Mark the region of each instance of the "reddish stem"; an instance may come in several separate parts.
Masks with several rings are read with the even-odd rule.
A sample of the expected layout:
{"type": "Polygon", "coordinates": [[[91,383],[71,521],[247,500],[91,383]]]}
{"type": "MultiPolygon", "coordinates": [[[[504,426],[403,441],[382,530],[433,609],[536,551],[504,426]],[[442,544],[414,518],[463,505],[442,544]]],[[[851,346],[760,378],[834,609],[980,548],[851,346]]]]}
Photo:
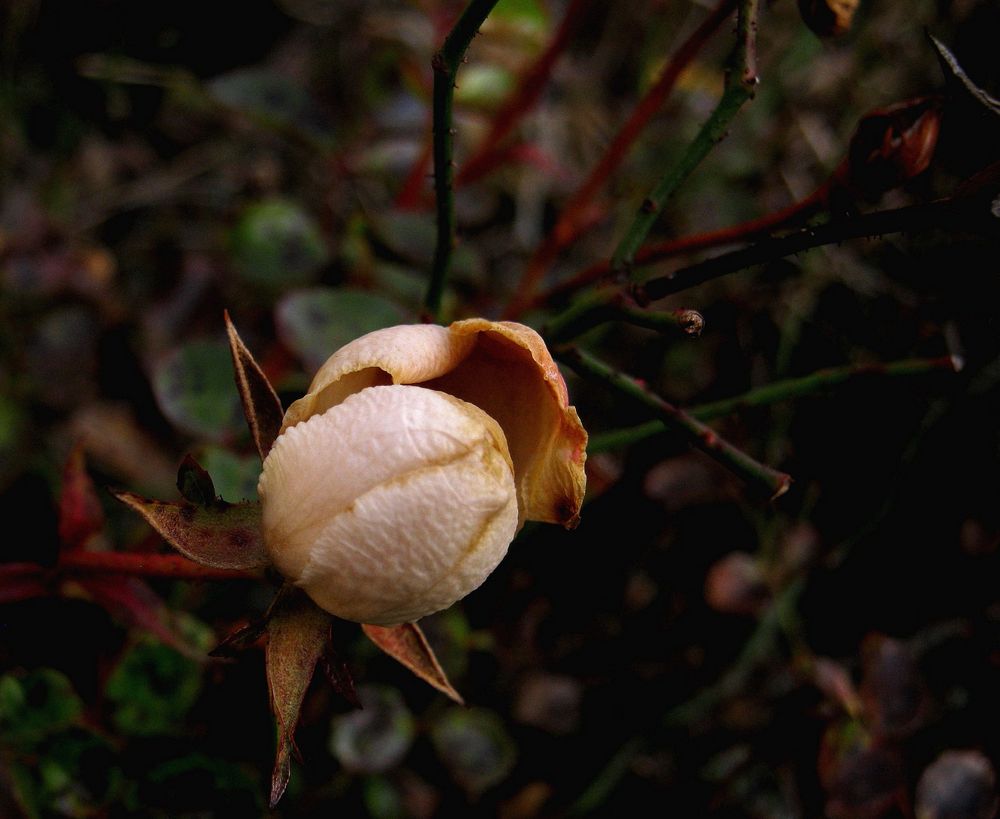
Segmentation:
{"type": "MultiPolygon", "coordinates": [[[[75,573],[109,573],[135,576],[201,580],[256,579],[259,575],[248,571],[207,567],[179,555],[71,550],[60,554],[57,570],[75,573]]],[[[42,572],[47,570],[43,567],[37,567],[42,572]]]]}
{"type": "Polygon", "coordinates": [[[564,208],[555,226],[530,259],[513,297],[505,312],[505,318],[514,318],[530,305],[533,292],[544,274],[565,247],[573,241],[584,228],[592,200],[618,166],[622,163],[629,149],[652,117],[661,107],[682,72],[735,8],[736,0],[721,0],[710,14],[679,48],[661,74],[658,80],[647,92],[581,187],[574,193],[564,208]]]}
{"type": "Polygon", "coordinates": [[[550,43],[534,63],[522,76],[517,88],[494,116],[491,129],[478,148],[459,171],[455,181],[457,185],[470,183],[486,175],[498,165],[497,155],[506,153],[501,144],[512,132],[520,119],[536,105],[558,58],[565,49],[582,18],[586,7],[593,0],[571,0],[560,25],[550,43]]]}
{"type": "Polygon", "coordinates": [[[395,199],[395,207],[404,210],[417,210],[424,202],[428,187],[428,181],[432,174],[432,141],[429,137],[422,148],[421,152],[407,176],[395,199]]]}
{"type": "MultiPolygon", "coordinates": [[[[647,245],[638,251],[635,258],[635,266],[647,265],[683,254],[718,246],[754,240],[764,236],[779,228],[789,227],[802,222],[825,207],[828,201],[831,185],[829,179],[807,197],[786,207],[752,220],[717,230],[685,236],[647,245]]],[[[531,303],[532,308],[562,301],[577,291],[611,274],[611,260],[603,260],[584,269],[571,278],[552,287],[538,295],[531,303]]]]}

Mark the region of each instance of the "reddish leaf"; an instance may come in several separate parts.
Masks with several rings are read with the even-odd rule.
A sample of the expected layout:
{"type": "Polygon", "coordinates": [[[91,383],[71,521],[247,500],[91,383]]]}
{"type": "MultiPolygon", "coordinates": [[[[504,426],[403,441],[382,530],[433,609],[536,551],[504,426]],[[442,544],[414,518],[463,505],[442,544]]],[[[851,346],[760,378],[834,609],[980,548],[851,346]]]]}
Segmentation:
{"type": "Polygon", "coordinates": [[[83,547],[92,536],[103,530],[104,524],[104,514],[92,480],[87,472],[82,447],[76,445],[70,454],[64,466],[62,477],[62,486],[59,502],[59,519],[58,530],[61,541],[65,548],[74,549],[83,547]]]}
{"type": "Polygon", "coordinates": [[[224,316],[232,355],[236,382],[247,421],[254,442],[262,460],[265,458],[280,430],[283,416],[281,404],[273,388],[254,358],[239,336],[231,320],[227,311],[224,316]]]}
{"type": "Polygon", "coordinates": [[[277,742],[275,765],[273,770],[270,806],[274,808],[285,791],[290,773],[290,759],[294,744],[293,737],[303,699],[317,664],[329,641],[331,616],[321,610],[302,592],[287,585],[274,605],[268,628],[268,641],[266,651],[266,668],[272,710],[276,718],[277,742]]]}
{"type": "Polygon", "coordinates": [[[366,635],[382,650],[401,663],[412,672],[459,704],[464,704],[464,700],[450,684],[435,655],[419,627],[412,622],[396,626],[387,627],[365,624],[362,627],[366,635]]]}
{"type": "Polygon", "coordinates": [[[223,569],[250,569],[268,565],[268,560],[261,534],[261,515],[259,503],[230,504],[219,502],[208,508],[200,508],[188,503],[172,503],[150,500],[128,492],[114,492],[115,497],[140,514],[164,539],[185,556],[206,566],[223,569]]]}
{"type": "Polygon", "coordinates": [[[147,631],[187,656],[200,660],[204,659],[204,653],[200,648],[193,646],[171,627],[169,612],[165,604],[153,590],[141,579],[119,575],[92,575],[85,577],[76,578],[73,582],[83,588],[94,601],[128,626],[133,626],[147,631]]]}

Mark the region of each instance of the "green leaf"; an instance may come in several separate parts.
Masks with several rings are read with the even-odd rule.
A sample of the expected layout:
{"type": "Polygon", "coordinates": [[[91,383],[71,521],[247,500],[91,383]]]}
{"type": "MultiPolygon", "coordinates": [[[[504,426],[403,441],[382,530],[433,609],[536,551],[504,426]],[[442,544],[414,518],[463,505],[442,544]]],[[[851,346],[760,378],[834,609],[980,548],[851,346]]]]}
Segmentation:
{"type": "Polygon", "coordinates": [[[390,778],[383,776],[370,776],[365,779],[363,793],[364,802],[368,815],[376,819],[393,819],[397,817],[406,815],[404,800],[400,790],[390,778]]]}
{"type": "Polygon", "coordinates": [[[515,76],[508,70],[498,65],[474,65],[468,67],[462,72],[460,85],[455,93],[455,101],[463,105],[485,108],[492,108],[500,104],[515,87],[515,76]]]}
{"type": "Polygon", "coordinates": [[[257,484],[261,469],[260,459],[255,455],[240,456],[218,446],[210,446],[201,451],[201,458],[205,468],[213,477],[215,488],[221,498],[232,503],[257,502],[257,484]]]}
{"type": "Polygon", "coordinates": [[[506,21],[532,28],[542,30],[548,25],[548,16],[544,7],[538,0],[500,0],[492,11],[490,19],[506,21]]]}
{"type": "Polygon", "coordinates": [[[423,266],[429,264],[433,256],[436,242],[436,229],[433,217],[428,214],[405,211],[385,211],[372,218],[370,225],[374,237],[388,248],[395,255],[412,263],[423,266]]]}
{"type": "Polygon", "coordinates": [[[478,794],[502,781],[513,768],[516,756],[516,749],[499,716],[494,712],[480,708],[467,709],[451,708],[437,720],[431,731],[431,738],[437,752],[458,783],[472,794],[478,794]]]}
{"type": "Polygon", "coordinates": [[[83,704],[65,675],[53,669],[41,668],[22,676],[10,674],[0,677],[0,731],[5,741],[11,744],[31,746],[49,735],[63,730],[74,724],[83,712],[83,704]]]}
{"type": "Polygon", "coordinates": [[[338,716],[333,720],[330,747],[332,753],[345,768],[353,772],[372,774],[385,772],[397,766],[409,751],[415,736],[415,722],[397,690],[387,686],[362,686],[357,692],[363,709],[338,716]]]}
{"type": "Polygon", "coordinates": [[[179,347],[160,360],[154,369],[152,383],[159,406],[168,419],[180,430],[194,436],[220,442],[233,436],[241,429],[240,399],[232,387],[230,351],[222,342],[196,341],[179,347]]]}
{"type": "Polygon", "coordinates": [[[306,90],[289,77],[266,68],[242,68],[215,78],[207,84],[206,89],[211,97],[223,105],[246,113],[271,126],[292,126],[315,138],[326,138],[329,134],[332,126],[306,90]]]}
{"type": "Polygon", "coordinates": [[[311,283],[328,260],[330,253],[322,232],[310,215],[297,204],[289,200],[274,198],[255,203],[246,208],[232,233],[230,244],[233,265],[240,277],[250,284],[271,290],[280,290],[311,283]]]}
{"type": "Polygon", "coordinates": [[[145,797],[154,807],[169,806],[171,815],[214,815],[247,816],[263,814],[257,779],[240,766],[215,756],[195,752],[163,762],[149,771],[144,788],[145,797]],[[192,783],[198,783],[199,787],[192,787],[192,783]]]}
{"type": "Polygon", "coordinates": [[[261,513],[259,504],[229,504],[221,501],[210,507],[197,507],[188,503],[171,503],[152,500],[127,492],[115,492],[115,497],[141,515],[166,541],[185,556],[203,565],[224,569],[250,569],[264,566],[270,563],[263,543],[261,528],[261,513]]]}
{"type": "Polygon", "coordinates": [[[177,487],[183,497],[196,506],[206,507],[214,505],[218,498],[210,473],[200,466],[193,456],[186,454],[178,470],[177,487]]]}
{"type": "Polygon", "coordinates": [[[224,317],[238,392],[246,420],[262,462],[280,432],[283,416],[282,406],[272,386],[241,338],[226,311],[224,317]]]}
{"type": "Polygon", "coordinates": [[[281,341],[301,359],[308,370],[316,372],[332,353],[354,339],[369,332],[405,322],[406,317],[403,311],[390,301],[374,293],[328,288],[314,288],[290,293],[281,300],[276,309],[276,324],[281,341]]]}
{"type": "Polygon", "coordinates": [[[294,734],[303,700],[317,664],[329,641],[331,616],[317,607],[304,593],[293,587],[286,585],[275,604],[268,628],[268,640],[265,658],[271,707],[276,719],[277,741],[269,806],[273,809],[284,794],[290,774],[291,753],[294,747],[294,734]]]}
{"type": "Polygon", "coordinates": [[[363,631],[379,648],[402,664],[417,676],[458,703],[463,705],[464,701],[448,680],[435,655],[419,627],[414,622],[396,626],[386,627],[367,624],[362,625],[363,631]]]}
{"type": "Polygon", "coordinates": [[[119,730],[129,735],[146,736],[176,733],[200,693],[202,668],[200,664],[159,642],[147,639],[137,643],[124,655],[106,683],[105,696],[114,706],[114,720],[119,730]]]}
{"type": "Polygon", "coordinates": [[[27,416],[20,406],[7,396],[0,394],[0,489],[4,486],[6,480],[13,477],[19,465],[20,456],[26,452],[28,439],[27,430],[27,416]]]}

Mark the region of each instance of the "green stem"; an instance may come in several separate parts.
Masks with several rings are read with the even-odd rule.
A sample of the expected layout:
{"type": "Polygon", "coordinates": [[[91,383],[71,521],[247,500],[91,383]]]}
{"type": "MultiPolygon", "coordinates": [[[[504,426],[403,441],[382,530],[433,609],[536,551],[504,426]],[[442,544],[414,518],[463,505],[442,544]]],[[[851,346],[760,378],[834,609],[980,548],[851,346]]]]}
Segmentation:
{"type": "Polygon", "coordinates": [[[787,492],[791,482],[790,476],[760,463],[725,440],[709,427],[652,392],[630,377],[578,348],[565,348],[558,351],[557,357],[580,374],[602,382],[620,394],[652,410],[658,417],[659,421],[682,434],[692,445],[701,450],[738,476],[753,488],[763,489],[771,500],[787,492]]]}
{"type": "MultiPolygon", "coordinates": [[[[853,380],[874,376],[899,377],[918,376],[941,370],[956,372],[961,369],[962,362],[951,355],[927,359],[908,359],[886,364],[851,365],[820,370],[809,375],[780,381],[731,398],[696,406],[687,411],[691,417],[703,422],[722,417],[745,408],[760,407],[804,396],[815,394],[853,380]]],[[[617,449],[668,431],[670,427],[660,419],[629,428],[615,430],[592,436],[588,445],[588,455],[617,449]]]]}
{"type": "Polygon", "coordinates": [[[817,247],[850,239],[900,232],[936,229],[979,231],[986,233],[997,230],[997,220],[980,197],[955,197],[896,209],[872,212],[853,218],[833,221],[819,226],[806,228],[781,237],[763,240],[751,246],[717,256],[652,279],[634,288],[636,300],[642,304],[657,300],[722,276],[817,247]]]}
{"type": "Polygon", "coordinates": [[[704,328],[704,318],[698,311],[686,308],[663,311],[652,311],[639,307],[618,288],[604,288],[583,295],[566,310],[552,318],[543,328],[542,334],[549,343],[566,343],[601,324],[612,321],[622,321],[659,332],[681,333],[690,336],[699,336],[704,328]]]}
{"type": "Polygon", "coordinates": [[[799,579],[793,581],[777,595],[759,621],[755,630],[745,644],[740,654],[733,664],[715,684],[701,689],[693,698],[671,709],[665,716],[665,724],[670,725],[682,725],[694,723],[706,717],[721,703],[731,698],[744,689],[752,673],[774,655],[778,648],[778,639],[782,624],[792,616],[805,584],[799,579]]]}
{"type": "Polygon", "coordinates": [[[430,319],[439,319],[444,286],[449,271],[455,239],[455,227],[453,185],[454,168],[453,161],[453,101],[456,75],[471,41],[498,0],[471,0],[446,38],[441,50],[436,53],[432,61],[434,72],[433,103],[433,150],[435,174],[435,192],[437,212],[437,238],[430,280],[424,303],[425,310],[430,319]]]}
{"type": "Polygon", "coordinates": [[[744,103],[753,98],[758,80],[756,69],[756,35],[759,0],[742,0],[738,9],[736,69],[729,74],[724,93],[712,114],[678,160],[668,167],[653,190],[642,203],[631,223],[612,256],[611,269],[614,274],[631,273],[638,252],[666,204],[684,181],[705,157],[725,136],[731,122],[744,103]]]}

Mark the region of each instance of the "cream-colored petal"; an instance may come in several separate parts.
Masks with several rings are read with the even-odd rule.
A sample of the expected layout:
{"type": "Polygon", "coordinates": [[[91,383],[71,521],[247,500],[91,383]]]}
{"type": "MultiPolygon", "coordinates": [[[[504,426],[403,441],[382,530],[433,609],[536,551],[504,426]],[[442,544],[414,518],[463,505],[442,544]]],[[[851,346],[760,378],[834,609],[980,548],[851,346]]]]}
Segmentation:
{"type": "Polygon", "coordinates": [[[475,346],[450,372],[423,384],[441,390],[478,406],[496,420],[504,430],[514,466],[523,518],[572,526],[577,522],[586,484],[584,468],[587,436],[574,407],[569,406],[566,385],[543,340],[534,330],[518,323],[473,319],[454,323],[449,328],[451,334],[461,339],[475,339],[475,346]]]}
{"type": "Polygon", "coordinates": [[[446,328],[435,325],[401,325],[372,332],[356,339],[335,352],[317,372],[305,396],[292,404],[286,413],[282,428],[286,429],[341,402],[348,396],[370,386],[392,384],[416,384],[439,376],[451,370],[468,354],[475,340],[450,333],[446,328]]]}
{"type": "Polygon", "coordinates": [[[337,616],[383,625],[411,620],[445,607],[477,587],[504,555],[517,527],[517,503],[510,459],[502,429],[480,409],[445,394],[415,386],[376,386],[346,398],[343,402],[282,432],[265,461],[260,483],[265,543],[278,570],[302,586],[319,605],[337,616]]]}

